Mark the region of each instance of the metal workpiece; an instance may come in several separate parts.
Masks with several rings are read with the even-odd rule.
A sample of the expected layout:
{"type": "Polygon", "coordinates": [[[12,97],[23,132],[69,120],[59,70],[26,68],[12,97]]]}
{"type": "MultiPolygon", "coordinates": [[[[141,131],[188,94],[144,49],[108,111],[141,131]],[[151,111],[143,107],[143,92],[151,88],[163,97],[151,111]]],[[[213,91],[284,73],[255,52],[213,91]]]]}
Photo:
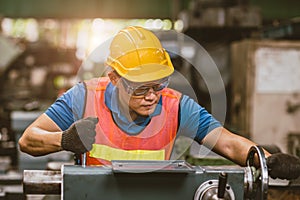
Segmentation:
{"type": "Polygon", "coordinates": [[[61,173],[60,171],[42,170],[24,170],[23,175],[23,185],[24,193],[27,194],[61,194],[61,184],[62,178],[61,173]]]}
{"type": "Polygon", "coordinates": [[[0,200],[15,199],[23,199],[23,192],[22,181],[23,175],[18,171],[13,170],[9,170],[4,173],[0,173],[0,200]]]}

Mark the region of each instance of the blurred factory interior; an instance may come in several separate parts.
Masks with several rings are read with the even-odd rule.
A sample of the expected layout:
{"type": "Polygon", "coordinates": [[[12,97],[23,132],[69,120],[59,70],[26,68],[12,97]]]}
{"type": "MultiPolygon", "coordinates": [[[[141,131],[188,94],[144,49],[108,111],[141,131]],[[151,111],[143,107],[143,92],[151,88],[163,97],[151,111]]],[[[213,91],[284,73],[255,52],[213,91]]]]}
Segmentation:
{"type": "MultiPolygon", "coordinates": [[[[137,0],[55,0],[49,1],[27,0],[0,0],[0,144],[0,199],[16,199],[23,198],[22,177],[24,169],[48,169],[58,162],[72,162],[72,155],[66,152],[39,157],[32,157],[18,151],[17,141],[27,126],[64,92],[79,81],[99,75],[98,68],[103,66],[104,59],[99,57],[97,61],[83,65],[93,50],[126,26],[133,25],[143,26],[155,32],[166,49],[172,51],[171,58],[177,73],[184,77],[193,89],[192,97],[213,114],[221,112],[219,120],[230,130],[253,140],[259,144],[267,146],[273,151],[280,151],[300,156],[300,1],[294,0],[261,0],[137,0]],[[213,80],[215,74],[209,74],[210,70],[192,44],[183,42],[182,35],[189,37],[203,47],[209,54],[219,70],[224,86],[226,97],[225,101],[219,102],[222,106],[221,110],[212,110],[211,96],[224,94],[222,88],[215,87],[209,91],[204,77],[190,63],[198,63],[213,80]]],[[[186,155],[194,165],[194,158],[199,157],[196,144],[193,144],[186,155]]],[[[180,79],[174,78],[174,85],[180,89],[180,79]]],[[[183,88],[183,93],[188,91],[183,88]]]]}

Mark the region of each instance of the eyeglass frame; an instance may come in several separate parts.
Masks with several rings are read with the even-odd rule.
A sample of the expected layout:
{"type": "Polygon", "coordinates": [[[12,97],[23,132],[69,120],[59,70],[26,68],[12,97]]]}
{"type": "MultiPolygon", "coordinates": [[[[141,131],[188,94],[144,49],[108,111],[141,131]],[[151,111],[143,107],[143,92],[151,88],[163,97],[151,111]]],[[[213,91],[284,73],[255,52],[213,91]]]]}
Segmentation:
{"type": "Polygon", "coordinates": [[[141,85],[134,87],[129,84],[134,82],[132,82],[122,77],[120,77],[120,79],[124,88],[128,95],[140,97],[138,96],[144,96],[150,92],[148,91],[152,88],[155,93],[161,91],[169,85],[170,77],[168,77],[158,80],[159,82],[156,84],[154,84],[157,82],[149,82],[148,84],[150,84],[154,83],[151,87],[151,85],[147,86],[147,83],[146,84],[141,85]],[[137,90],[142,87],[144,87],[147,89],[142,89],[145,91],[137,94],[136,95],[136,90],[137,90]],[[158,88],[153,87],[156,85],[160,85],[158,88]]]}

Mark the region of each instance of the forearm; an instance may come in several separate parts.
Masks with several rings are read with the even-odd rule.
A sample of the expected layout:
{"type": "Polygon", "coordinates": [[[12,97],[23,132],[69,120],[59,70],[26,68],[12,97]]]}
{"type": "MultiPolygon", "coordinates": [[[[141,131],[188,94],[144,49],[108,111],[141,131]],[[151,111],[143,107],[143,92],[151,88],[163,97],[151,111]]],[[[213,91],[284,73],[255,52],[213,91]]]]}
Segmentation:
{"type": "Polygon", "coordinates": [[[45,155],[51,153],[57,152],[61,150],[62,150],[61,145],[61,138],[62,132],[52,132],[46,131],[36,127],[28,127],[19,141],[20,150],[33,156],[40,156],[45,155]]]}
{"type": "MultiPolygon", "coordinates": [[[[239,165],[244,166],[246,165],[246,161],[249,149],[253,146],[257,145],[257,144],[245,138],[232,133],[231,132],[224,128],[218,128],[209,133],[206,137],[204,141],[204,145],[207,145],[211,147],[213,151],[221,155],[239,165]]],[[[259,165],[258,159],[256,156],[255,161],[255,165],[259,165]]],[[[265,152],[266,158],[270,155],[266,150],[265,152]]]]}
{"type": "Polygon", "coordinates": [[[21,137],[19,141],[20,150],[31,155],[36,156],[40,156],[55,152],[57,152],[61,150],[61,142],[62,132],[60,128],[45,114],[43,114],[35,120],[24,132],[21,137]]]}
{"type": "MultiPolygon", "coordinates": [[[[248,153],[250,149],[252,146],[256,146],[257,144],[243,137],[235,135],[233,141],[234,145],[232,147],[232,152],[230,156],[231,156],[233,161],[242,166],[246,166],[247,165],[246,161],[248,156],[248,153]]],[[[257,154],[255,154],[254,161],[254,165],[257,167],[261,166],[260,165],[259,159],[257,154]]],[[[264,149],[263,149],[266,158],[270,156],[271,154],[267,151],[264,149]]]]}
{"type": "MultiPolygon", "coordinates": [[[[234,139],[229,142],[232,144],[228,144],[230,145],[226,147],[227,149],[224,156],[231,160],[237,164],[241,166],[246,166],[247,164],[246,162],[248,154],[249,151],[252,146],[256,146],[257,144],[243,137],[236,135],[230,137],[234,137],[234,139]]],[[[257,166],[259,166],[259,161],[257,155],[255,155],[254,161],[254,165],[257,166]]],[[[266,156],[269,156],[269,153],[265,151],[266,156]]]]}
{"type": "Polygon", "coordinates": [[[79,120],[71,125],[67,130],[62,131],[55,122],[51,119],[45,114],[43,114],[30,125],[25,131],[19,141],[20,150],[24,152],[34,156],[40,156],[56,152],[63,150],[70,151],[79,154],[86,152],[92,149],[92,145],[95,141],[95,137],[96,133],[95,129],[98,122],[98,118],[89,117],[84,119],[79,120]]]}

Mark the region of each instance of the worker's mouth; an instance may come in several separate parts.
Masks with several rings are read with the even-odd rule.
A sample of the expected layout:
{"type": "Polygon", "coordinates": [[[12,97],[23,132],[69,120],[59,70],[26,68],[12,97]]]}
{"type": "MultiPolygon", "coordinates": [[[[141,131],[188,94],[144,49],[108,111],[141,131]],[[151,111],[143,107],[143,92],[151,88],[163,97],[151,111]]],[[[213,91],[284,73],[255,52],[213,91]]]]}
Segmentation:
{"type": "Polygon", "coordinates": [[[152,105],[143,105],[142,107],[146,109],[146,110],[150,110],[154,108],[155,106],[155,104],[150,104],[152,105]]]}

